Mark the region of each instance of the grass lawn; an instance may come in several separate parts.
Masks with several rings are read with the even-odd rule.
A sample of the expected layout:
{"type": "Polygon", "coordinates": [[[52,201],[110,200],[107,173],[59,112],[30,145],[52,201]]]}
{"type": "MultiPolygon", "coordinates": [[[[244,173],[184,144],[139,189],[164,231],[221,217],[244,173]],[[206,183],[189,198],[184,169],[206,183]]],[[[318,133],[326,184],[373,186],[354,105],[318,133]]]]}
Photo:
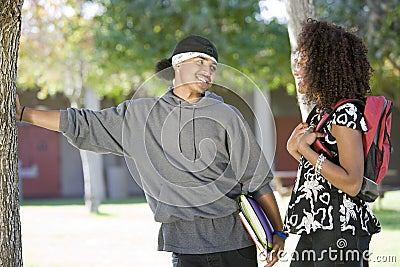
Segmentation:
{"type": "Polygon", "coordinates": [[[153,221],[151,212],[143,199],[122,200],[118,205],[110,201],[100,206],[100,214],[90,214],[86,209],[82,201],[70,200],[38,201],[24,202],[21,208],[21,225],[24,266],[31,267],[110,267],[117,266],[121,267],[128,266],[170,266],[170,254],[162,252],[157,252],[157,237],[159,225],[153,221]]]}
{"type": "Polygon", "coordinates": [[[400,191],[394,191],[392,192],[387,192],[384,198],[380,200],[381,202],[373,203],[374,212],[380,222],[382,227],[382,231],[372,237],[371,247],[370,250],[372,254],[371,257],[372,262],[371,262],[370,266],[375,267],[380,267],[399,266],[400,264],[400,191]],[[380,205],[380,209],[376,209],[379,207],[380,205]]]}
{"type": "MultiPolygon", "coordinates": [[[[172,266],[169,253],[157,251],[157,240],[159,224],[153,221],[152,213],[142,197],[124,200],[114,201],[107,201],[100,206],[100,214],[96,215],[88,212],[81,200],[64,200],[24,201],[21,206],[21,225],[24,267],[123,267],[172,266]]],[[[400,192],[388,192],[379,204],[374,202],[373,208],[382,225],[382,232],[374,236],[371,243],[371,267],[384,267],[399,266],[400,258],[400,199],[400,192]],[[380,210],[376,209],[377,204],[381,206],[380,210]]],[[[295,247],[296,239],[290,236],[285,247],[289,250],[295,247]]],[[[283,200],[280,205],[283,212],[287,200],[283,200]]],[[[275,265],[281,267],[288,266],[288,263],[282,262],[275,265]]]]}

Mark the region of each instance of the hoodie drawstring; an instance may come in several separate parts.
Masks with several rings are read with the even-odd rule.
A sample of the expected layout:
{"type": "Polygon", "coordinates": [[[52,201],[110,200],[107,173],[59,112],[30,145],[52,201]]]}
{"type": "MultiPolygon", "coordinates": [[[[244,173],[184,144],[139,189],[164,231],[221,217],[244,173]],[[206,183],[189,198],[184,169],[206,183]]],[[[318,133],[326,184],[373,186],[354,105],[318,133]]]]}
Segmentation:
{"type": "MultiPolygon", "coordinates": [[[[212,105],[216,104],[223,103],[223,99],[219,96],[206,90],[201,96],[203,98],[198,102],[192,106],[192,125],[193,143],[194,157],[193,161],[195,161],[198,156],[196,145],[196,127],[195,116],[196,108],[201,108],[212,105]]],[[[186,109],[186,108],[190,109],[189,104],[185,106],[185,101],[184,101],[173,93],[174,87],[169,87],[168,91],[162,98],[165,102],[172,106],[175,109],[179,105],[178,123],[179,123],[178,143],[180,153],[183,153],[182,134],[181,132],[185,126],[181,126],[183,118],[182,109],[186,109]]]]}
{"type": "MultiPolygon", "coordinates": [[[[195,110],[196,108],[194,104],[192,107],[192,134],[193,146],[194,154],[193,161],[195,161],[197,156],[196,140],[195,121],[195,110]]],[[[179,101],[179,105],[178,124],[179,130],[178,134],[179,150],[181,154],[182,152],[182,145],[181,138],[182,124],[181,126],[182,118],[182,108],[181,101],[179,101]]]]}
{"type": "Polygon", "coordinates": [[[180,153],[182,153],[181,138],[181,129],[182,131],[181,126],[181,101],[179,101],[179,112],[178,123],[179,127],[178,125],[179,129],[178,136],[179,147],[180,153]]]}
{"type": "Polygon", "coordinates": [[[195,127],[195,105],[193,105],[192,114],[192,127],[193,141],[194,157],[193,161],[197,160],[196,159],[197,153],[196,144],[196,140],[195,136],[196,138],[195,127]]]}

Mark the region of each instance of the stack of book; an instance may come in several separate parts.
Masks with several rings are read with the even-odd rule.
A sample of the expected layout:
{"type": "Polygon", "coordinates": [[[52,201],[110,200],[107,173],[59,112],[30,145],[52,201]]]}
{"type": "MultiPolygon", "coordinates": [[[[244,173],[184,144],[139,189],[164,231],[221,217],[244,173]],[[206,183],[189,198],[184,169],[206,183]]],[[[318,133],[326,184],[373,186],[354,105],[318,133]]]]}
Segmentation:
{"type": "Polygon", "coordinates": [[[247,231],[250,235],[254,242],[258,250],[266,257],[273,247],[272,240],[274,230],[268,218],[262,209],[258,204],[252,197],[247,195],[242,194],[237,198],[240,210],[239,215],[242,222],[247,231]]]}

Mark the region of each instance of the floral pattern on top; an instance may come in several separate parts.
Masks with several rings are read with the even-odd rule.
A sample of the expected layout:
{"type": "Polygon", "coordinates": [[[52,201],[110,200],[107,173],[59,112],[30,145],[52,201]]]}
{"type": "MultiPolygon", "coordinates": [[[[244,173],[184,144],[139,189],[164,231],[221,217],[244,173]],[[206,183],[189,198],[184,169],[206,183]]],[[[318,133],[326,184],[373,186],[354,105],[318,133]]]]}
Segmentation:
{"type": "MultiPolygon", "coordinates": [[[[298,168],[297,176],[285,218],[284,227],[284,231],[297,234],[309,234],[319,229],[326,230],[333,230],[339,226],[342,232],[349,231],[352,235],[359,234],[365,234],[370,235],[380,231],[380,224],[370,208],[369,204],[361,200],[349,196],[336,188],[320,174],[316,174],[314,166],[302,156],[298,168]],[[340,225],[335,225],[332,196],[332,191],[337,191],[339,200],[339,217],[340,225]]],[[[332,124],[344,126],[364,132],[368,130],[362,111],[358,109],[356,105],[352,103],[345,103],[338,107],[320,131],[327,134],[322,141],[329,150],[337,153],[337,146],[335,138],[332,136],[331,131],[332,124]]],[[[309,124],[317,125],[321,118],[321,114],[315,109],[310,114],[308,120],[309,124]]]]}

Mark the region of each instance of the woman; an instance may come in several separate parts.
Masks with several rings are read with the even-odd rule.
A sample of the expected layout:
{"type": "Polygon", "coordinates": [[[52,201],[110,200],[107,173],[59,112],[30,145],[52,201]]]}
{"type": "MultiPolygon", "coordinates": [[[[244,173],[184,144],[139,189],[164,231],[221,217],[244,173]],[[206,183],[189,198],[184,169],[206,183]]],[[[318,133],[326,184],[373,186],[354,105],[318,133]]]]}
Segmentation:
{"type": "Polygon", "coordinates": [[[362,40],[353,33],[335,24],[308,19],[299,35],[294,72],[299,92],[305,95],[306,104],[315,104],[315,107],[308,117],[307,122],[299,124],[293,131],[287,143],[287,150],[299,163],[298,176],[292,194],[285,220],[284,231],[301,235],[292,261],[291,266],[337,266],[368,266],[367,258],[371,235],[380,231],[380,226],[367,203],[355,197],[362,186],[364,167],[364,159],[362,141],[362,134],[367,130],[361,106],[351,103],[345,103],[338,108],[319,132],[314,132],[315,128],[324,113],[330,112],[335,103],[342,99],[357,99],[364,100],[370,92],[369,82],[372,70],[367,58],[367,49],[362,40]],[[313,150],[312,145],[318,137],[329,150],[337,154],[332,158],[313,150]]]}

